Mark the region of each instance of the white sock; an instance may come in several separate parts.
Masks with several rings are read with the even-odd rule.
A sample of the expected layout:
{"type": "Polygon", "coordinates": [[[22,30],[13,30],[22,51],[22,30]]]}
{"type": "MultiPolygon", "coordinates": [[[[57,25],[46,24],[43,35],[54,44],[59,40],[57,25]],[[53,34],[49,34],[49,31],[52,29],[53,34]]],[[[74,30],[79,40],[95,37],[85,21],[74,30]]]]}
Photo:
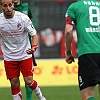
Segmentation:
{"type": "Polygon", "coordinates": [[[38,85],[37,86],[34,90],[33,90],[37,97],[40,99],[42,98],[42,93],[38,85]]]}
{"type": "Polygon", "coordinates": [[[13,96],[13,100],[22,100],[20,96],[22,95],[20,91],[19,93],[15,95],[11,95],[13,96]]]}

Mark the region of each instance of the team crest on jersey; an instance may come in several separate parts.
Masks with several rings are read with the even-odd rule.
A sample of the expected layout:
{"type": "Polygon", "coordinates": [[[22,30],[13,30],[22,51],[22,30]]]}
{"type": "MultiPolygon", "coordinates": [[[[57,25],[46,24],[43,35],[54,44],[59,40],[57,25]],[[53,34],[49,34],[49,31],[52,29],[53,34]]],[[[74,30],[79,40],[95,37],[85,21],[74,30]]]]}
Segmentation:
{"type": "Polygon", "coordinates": [[[19,31],[22,27],[20,23],[19,24],[18,22],[17,28],[19,31]]]}

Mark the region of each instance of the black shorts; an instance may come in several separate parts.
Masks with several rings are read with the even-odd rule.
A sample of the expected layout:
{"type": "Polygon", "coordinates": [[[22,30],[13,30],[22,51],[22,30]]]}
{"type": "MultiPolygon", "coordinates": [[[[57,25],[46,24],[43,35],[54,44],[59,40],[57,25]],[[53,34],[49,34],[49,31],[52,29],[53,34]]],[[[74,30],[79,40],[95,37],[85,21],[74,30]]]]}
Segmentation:
{"type": "Polygon", "coordinates": [[[88,87],[98,85],[96,84],[100,84],[100,54],[87,54],[80,56],[78,59],[78,66],[79,64],[78,71],[78,78],[79,86],[80,90],[81,90],[88,87]]]}

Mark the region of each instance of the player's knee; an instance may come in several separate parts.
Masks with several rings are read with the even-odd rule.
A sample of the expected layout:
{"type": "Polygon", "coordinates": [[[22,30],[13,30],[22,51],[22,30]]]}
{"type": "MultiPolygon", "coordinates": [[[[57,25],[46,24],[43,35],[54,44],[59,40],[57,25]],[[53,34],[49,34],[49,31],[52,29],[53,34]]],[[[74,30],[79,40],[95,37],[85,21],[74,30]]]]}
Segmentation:
{"type": "Polygon", "coordinates": [[[33,80],[27,80],[25,83],[29,86],[32,84],[33,80]]]}
{"type": "Polygon", "coordinates": [[[12,87],[14,87],[19,86],[19,82],[18,79],[10,79],[11,88],[12,87]]]}
{"type": "Polygon", "coordinates": [[[25,83],[30,86],[31,85],[33,81],[32,77],[27,77],[25,78],[24,79],[25,83]]]}

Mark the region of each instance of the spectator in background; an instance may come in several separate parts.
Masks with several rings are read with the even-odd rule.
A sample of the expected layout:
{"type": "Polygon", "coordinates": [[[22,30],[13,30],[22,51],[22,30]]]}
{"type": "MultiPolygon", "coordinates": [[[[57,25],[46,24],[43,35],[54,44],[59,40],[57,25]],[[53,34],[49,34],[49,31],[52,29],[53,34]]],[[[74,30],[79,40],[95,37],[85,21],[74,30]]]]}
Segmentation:
{"type": "Polygon", "coordinates": [[[66,11],[67,5],[65,0],[56,0],[56,12],[57,18],[55,19],[59,19],[56,21],[60,21],[65,18],[64,17],[63,15],[64,15],[66,11]]]}
{"type": "Polygon", "coordinates": [[[63,4],[65,1],[66,0],[56,0],[59,4],[63,4]]]}
{"type": "MultiPolygon", "coordinates": [[[[100,43],[99,45],[100,41],[100,1],[98,0],[85,0],[87,1],[80,0],[80,1],[73,3],[70,5],[66,13],[66,22],[65,31],[66,49],[66,61],[69,65],[70,64],[75,61],[72,53],[71,50],[71,46],[73,34],[73,29],[75,24],[76,28],[78,41],[78,66],[79,64],[78,71],[78,78],[80,91],[82,99],[83,100],[96,100],[94,96],[95,88],[95,86],[98,84],[100,86],[100,43]]],[[[99,96],[100,94],[100,87],[99,88],[99,96]]]]}
{"type": "MultiPolygon", "coordinates": [[[[31,9],[30,11],[30,9],[28,3],[23,3],[19,0],[13,0],[14,6],[14,10],[19,11],[27,15],[28,15],[28,16],[31,20],[33,24],[31,9]]],[[[25,83],[26,93],[26,100],[32,100],[32,91],[25,83]]],[[[37,66],[37,64],[34,57],[34,54],[32,54],[33,62],[34,66],[37,66]]],[[[31,42],[31,37],[29,33],[30,44],[31,42]]]]}

